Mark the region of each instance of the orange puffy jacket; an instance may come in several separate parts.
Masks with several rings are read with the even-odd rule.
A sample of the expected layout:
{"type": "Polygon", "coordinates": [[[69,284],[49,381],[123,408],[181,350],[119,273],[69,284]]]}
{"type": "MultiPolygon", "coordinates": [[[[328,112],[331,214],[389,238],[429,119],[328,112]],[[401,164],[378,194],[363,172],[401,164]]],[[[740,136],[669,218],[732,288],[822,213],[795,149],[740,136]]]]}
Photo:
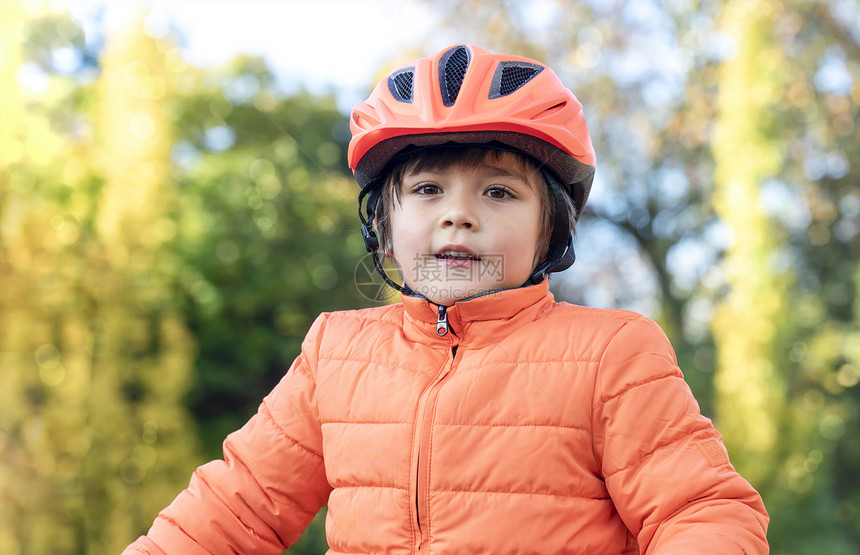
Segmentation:
{"type": "Polygon", "coordinates": [[[225,460],[208,463],[196,471],[189,485],[126,553],[278,553],[297,539],[319,509],[328,502],[326,533],[331,553],[632,553],[689,554],[766,553],[767,514],[758,494],[731,466],[718,433],[700,411],[678,368],[670,345],[658,326],[640,315],[623,311],[591,309],[555,302],[545,282],[457,303],[447,311],[451,334],[436,335],[437,307],[417,298],[404,297],[403,304],[320,315],[304,342],[301,355],[248,424],[224,441],[225,460]]]}

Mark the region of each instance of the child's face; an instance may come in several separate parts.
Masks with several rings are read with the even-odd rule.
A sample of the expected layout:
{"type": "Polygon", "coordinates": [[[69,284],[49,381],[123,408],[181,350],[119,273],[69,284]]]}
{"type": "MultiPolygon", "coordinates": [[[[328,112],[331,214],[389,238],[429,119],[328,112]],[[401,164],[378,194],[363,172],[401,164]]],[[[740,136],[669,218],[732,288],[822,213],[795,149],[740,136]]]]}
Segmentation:
{"type": "Polygon", "coordinates": [[[390,226],[392,255],[406,284],[435,303],[443,306],[485,291],[518,287],[528,279],[538,259],[543,205],[541,195],[518,172],[508,169],[496,159],[489,157],[483,163],[473,167],[452,166],[441,170],[421,171],[405,174],[400,185],[401,201],[392,207],[390,226]]]}

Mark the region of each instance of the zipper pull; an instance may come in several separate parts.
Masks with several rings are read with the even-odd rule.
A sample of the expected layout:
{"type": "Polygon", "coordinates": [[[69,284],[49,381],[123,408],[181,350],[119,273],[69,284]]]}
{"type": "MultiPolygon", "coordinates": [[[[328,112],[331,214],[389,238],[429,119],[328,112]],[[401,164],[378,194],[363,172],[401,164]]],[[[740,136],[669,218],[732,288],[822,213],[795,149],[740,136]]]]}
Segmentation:
{"type": "Polygon", "coordinates": [[[448,328],[447,307],[440,305],[438,310],[437,325],[436,333],[440,336],[445,336],[448,332],[448,328]]]}

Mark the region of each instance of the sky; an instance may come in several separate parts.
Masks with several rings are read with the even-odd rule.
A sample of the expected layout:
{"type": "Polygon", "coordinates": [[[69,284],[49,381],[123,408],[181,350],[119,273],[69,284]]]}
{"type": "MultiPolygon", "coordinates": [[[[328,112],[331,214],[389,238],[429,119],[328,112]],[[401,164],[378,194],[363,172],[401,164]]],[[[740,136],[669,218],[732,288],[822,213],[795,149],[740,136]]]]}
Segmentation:
{"type": "Polygon", "coordinates": [[[433,52],[449,44],[440,36],[428,36],[438,18],[426,3],[412,0],[95,0],[54,0],[50,4],[66,10],[83,25],[88,35],[102,35],[111,26],[119,25],[139,8],[144,7],[148,13],[147,27],[155,36],[164,35],[173,27],[182,36],[182,49],[188,61],[203,70],[225,63],[238,53],[262,55],[278,77],[280,85],[287,91],[301,84],[312,92],[321,93],[332,87],[342,110],[347,110],[366,96],[383,67],[402,60],[399,51],[411,51],[427,43],[433,52]]]}

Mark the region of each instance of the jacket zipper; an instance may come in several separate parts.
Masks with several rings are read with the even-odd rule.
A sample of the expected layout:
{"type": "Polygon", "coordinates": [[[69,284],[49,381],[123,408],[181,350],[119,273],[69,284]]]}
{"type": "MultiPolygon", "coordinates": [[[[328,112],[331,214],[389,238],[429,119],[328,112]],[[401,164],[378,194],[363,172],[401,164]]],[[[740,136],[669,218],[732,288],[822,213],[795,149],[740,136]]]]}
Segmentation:
{"type": "MultiPolygon", "coordinates": [[[[438,375],[422,394],[419,403],[416,422],[418,426],[416,437],[416,496],[414,500],[416,510],[414,523],[419,535],[418,550],[428,548],[429,532],[429,526],[427,522],[427,501],[429,486],[429,456],[432,426],[438,395],[444,382],[453,372],[457,349],[456,339],[452,339],[451,348],[452,354],[438,375]]],[[[437,322],[437,334],[443,336],[448,335],[447,308],[440,305],[437,322]]]]}
{"type": "Polygon", "coordinates": [[[440,305],[438,308],[437,323],[436,333],[440,336],[444,336],[447,335],[448,331],[447,306],[440,305]]]}

